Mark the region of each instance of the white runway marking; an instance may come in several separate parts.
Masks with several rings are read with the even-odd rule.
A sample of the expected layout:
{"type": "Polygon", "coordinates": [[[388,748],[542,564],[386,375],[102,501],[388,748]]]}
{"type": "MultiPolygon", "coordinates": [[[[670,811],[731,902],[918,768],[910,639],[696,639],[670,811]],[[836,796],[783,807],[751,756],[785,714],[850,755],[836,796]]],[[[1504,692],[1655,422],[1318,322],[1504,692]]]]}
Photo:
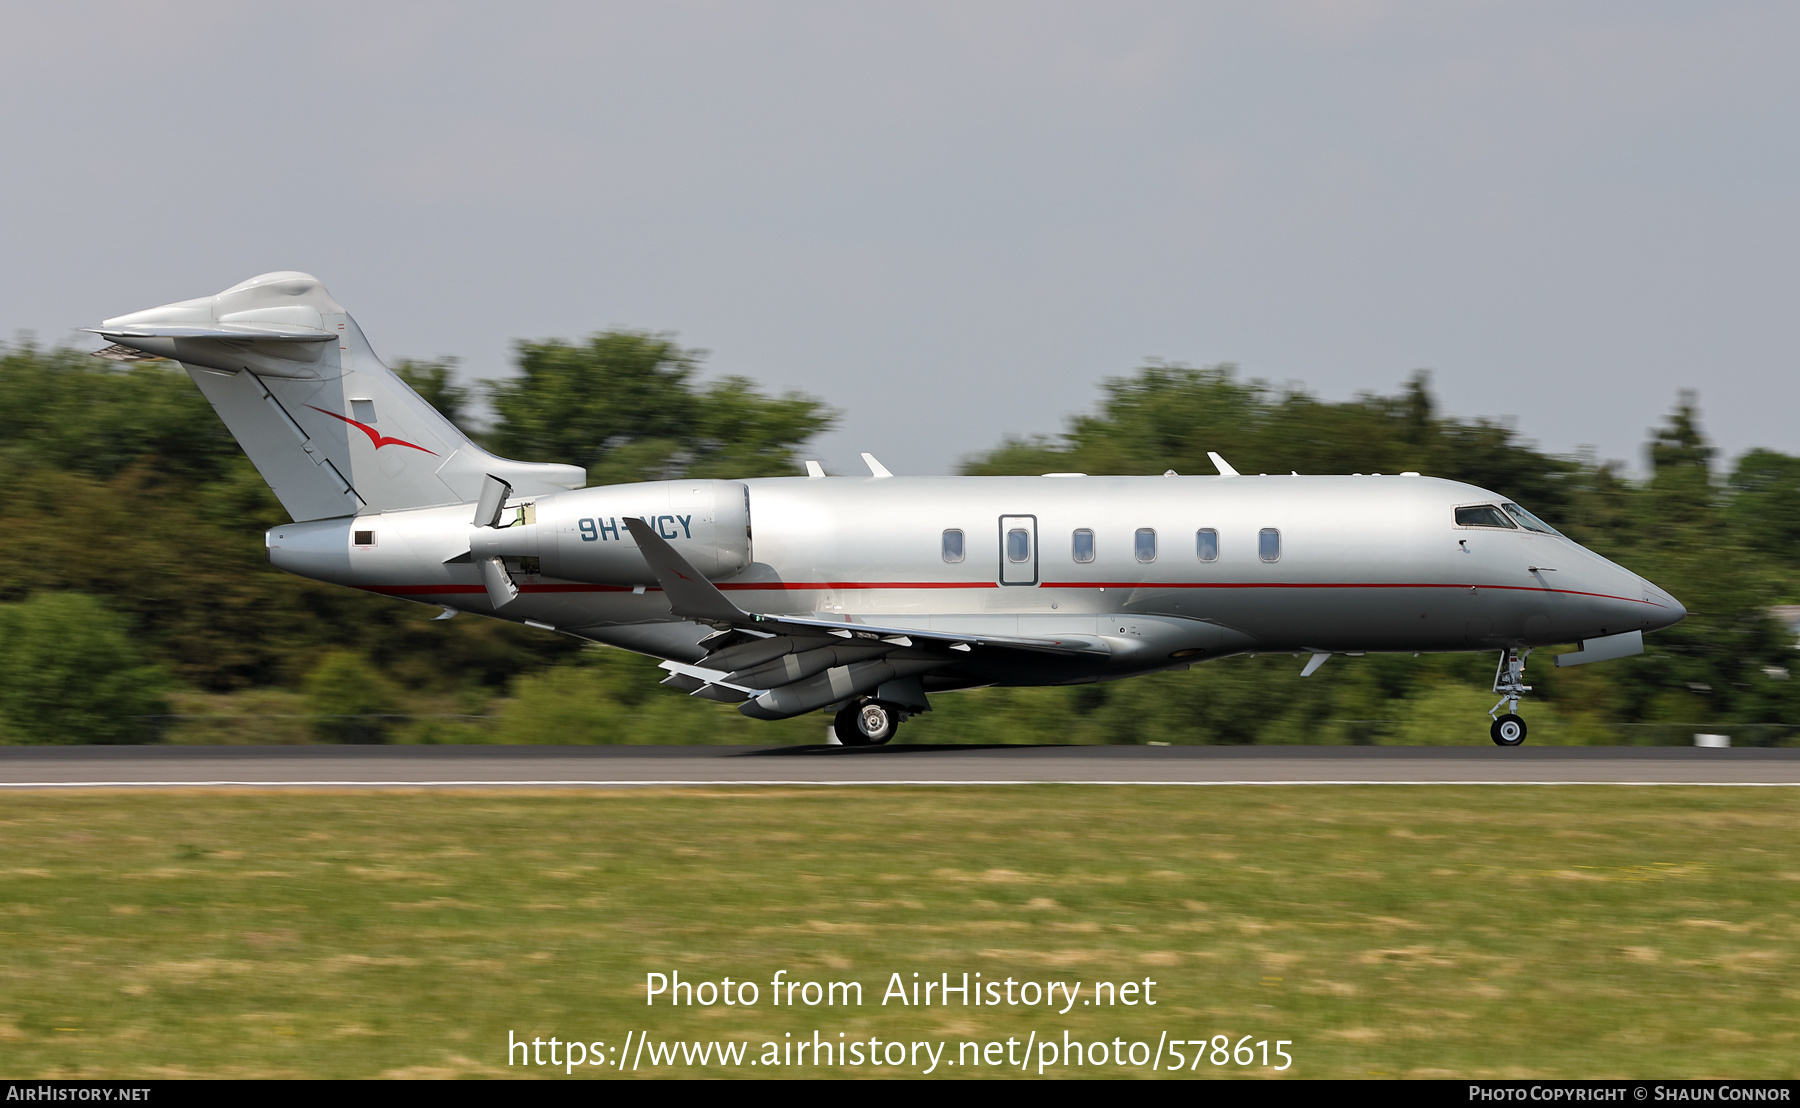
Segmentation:
{"type": "Polygon", "coordinates": [[[1569,780],[1391,779],[1121,780],[1077,779],[856,779],[834,780],[804,779],[646,779],[579,780],[567,779],[517,780],[477,779],[467,780],[151,780],[0,782],[0,788],[31,789],[244,787],[263,788],[351,787],[403,788],[553,787],[557,788],[773,786],[792,787],[928,786],[933,787],[1076,785],[1175,787],[1277,786],[1549,786],[1678,787],[1800,787],[1800,781],[1569,780]]]}

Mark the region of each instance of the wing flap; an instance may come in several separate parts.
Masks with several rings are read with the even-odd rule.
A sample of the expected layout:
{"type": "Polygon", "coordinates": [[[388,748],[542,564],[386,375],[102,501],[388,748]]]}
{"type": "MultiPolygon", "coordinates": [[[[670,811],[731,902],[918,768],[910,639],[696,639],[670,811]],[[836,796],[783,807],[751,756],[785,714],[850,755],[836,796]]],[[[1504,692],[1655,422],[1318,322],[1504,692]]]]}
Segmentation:
{"type": "Polygon", "coordinates": [[[662,666],[672,674],[667,683],[700,698],[739,703],[739,711],[756,718],[788,718],[874,690],[884,683],[976,660],[975,652],[1024,652],[1067,656],[1106,657],[1112,652],[1104,640],[1091,636],[1048,638],[978,634],[871,625],[807,617],[752,614],[738,607],[641,518],[624,516],[624,522],[662,588],[674,616],[710,624],[720,633],[707,639],[719,645],[699,666],[666,660],[662,666]],[[732,629],[758,636],[749,643],[732,629]]]}

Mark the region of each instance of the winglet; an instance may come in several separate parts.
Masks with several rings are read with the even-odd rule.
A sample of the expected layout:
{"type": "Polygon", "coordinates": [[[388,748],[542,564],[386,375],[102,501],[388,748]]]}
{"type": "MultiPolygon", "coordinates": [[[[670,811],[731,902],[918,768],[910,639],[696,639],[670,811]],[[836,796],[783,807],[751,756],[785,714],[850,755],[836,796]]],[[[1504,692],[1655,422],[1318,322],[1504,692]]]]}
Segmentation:
{"type": "Polygon", "coordinates": [[[1208,451],[1207,456],[1221,476],[1239,476],[1239,472],[1216,452],[1208,451]]]}
{"type": "Polygon", "coordinates": [[[639,549],[657,578],[670,604],[671,612],[676,616],[706,622],[750,622],[751,616],[735,605],[641,518],[624,517],[623,521],[636,541],[639,549]]]}
{"type": "Polygon", "coordinates": [[[862,452],[861,457],[871,472],[873,478],[888,478],[894,475],[869,452],[862,452]]]}

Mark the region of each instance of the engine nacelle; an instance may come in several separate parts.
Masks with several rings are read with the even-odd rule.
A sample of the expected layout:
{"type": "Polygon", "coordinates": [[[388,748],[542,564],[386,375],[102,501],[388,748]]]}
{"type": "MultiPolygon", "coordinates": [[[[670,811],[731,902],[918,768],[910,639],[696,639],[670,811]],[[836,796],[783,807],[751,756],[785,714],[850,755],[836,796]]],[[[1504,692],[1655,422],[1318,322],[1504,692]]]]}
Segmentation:
{"type": "Polygon", "coordinates": [[[475,557],[536,557],[542,574],[574,581],[619,585],[653,585],[657,581],[622,520],[626,517],[642,518],[709,579],[726,578],[750,566],[752,557],[747,486],[735,481],[689,480],[606,486],[537,496],[529,503],[505,507],[499,527],[470,527],[470,553],[475,557]]]}

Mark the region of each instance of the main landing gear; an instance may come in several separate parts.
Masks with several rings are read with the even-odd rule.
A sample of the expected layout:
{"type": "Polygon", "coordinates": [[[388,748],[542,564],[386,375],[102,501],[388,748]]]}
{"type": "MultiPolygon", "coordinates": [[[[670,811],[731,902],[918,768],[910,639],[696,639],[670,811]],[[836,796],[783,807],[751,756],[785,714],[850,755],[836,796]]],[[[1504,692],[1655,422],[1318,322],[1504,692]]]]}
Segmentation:
{"type": "Polygon", "coordinates": [[[1493,691],[1500,693],[1500,700],[1488,711],[1493,720],[1490,732],[1493,741],[1497,746],[1512,747],[1520,745],[1527,735],[1527,728],[1523,719],[1516,713],[1521,694],[1531,691],[1531,686],[1523,684],[1523,673],[1526,661],[1531,651],[1527,648],[1522,654],[1516,649],[1510,647],[1503,651],[1496,674],[1493,691]],[[1508,706],[1507,714],[1494,716],[1502,705],[1508,706]]]}
{"type": "Polygon", "coordinates": [[[852,702],[840,710],[834,718],[833,729],[840,743],[846,746],[864,746],[883,745],[892,739],[904,717],[903,713],[893,705],[871,699],[864,699],[852,702]]]}

